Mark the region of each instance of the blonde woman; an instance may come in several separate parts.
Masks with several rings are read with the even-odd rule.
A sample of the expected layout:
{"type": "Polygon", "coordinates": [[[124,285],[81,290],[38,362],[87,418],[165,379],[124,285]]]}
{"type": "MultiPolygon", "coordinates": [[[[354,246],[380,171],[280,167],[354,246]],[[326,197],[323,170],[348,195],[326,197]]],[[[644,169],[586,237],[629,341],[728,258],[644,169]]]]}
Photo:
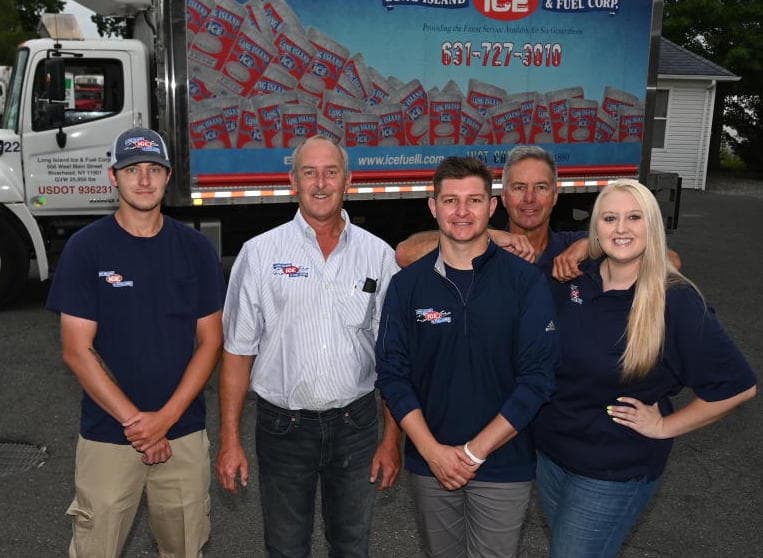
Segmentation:
{"type": "Polygon", "coordinates": [[[535,437],[539,453],[537,479],[541,506],[551,530],[551,557],[616,557],[627,534],[654,493],[675,438],[713,422],[756,394],[756,376],[692,283],[673,268],[667,257],[665,236],[658,204],[649,190],[634,180],[620,180],[603,189],[593,208],[589,237],[590,264],[583,275],[570,283],[555,285],[562,358],[557,375],[557,390],[551,402],[542,408],[535,423],[535,437]],[[684,387],[691,387],[696,397],[684,407],[674,411],[670,399],[684,387]]]}

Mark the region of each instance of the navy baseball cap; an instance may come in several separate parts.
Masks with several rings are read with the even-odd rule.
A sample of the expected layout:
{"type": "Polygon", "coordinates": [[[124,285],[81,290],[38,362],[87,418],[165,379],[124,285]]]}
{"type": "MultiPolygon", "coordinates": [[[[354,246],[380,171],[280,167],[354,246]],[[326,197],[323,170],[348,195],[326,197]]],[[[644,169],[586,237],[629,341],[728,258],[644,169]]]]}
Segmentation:
{"type": "Polygon", "coordinates": [[[132,128],[120,134],[116,139],[111,152],[110,168],[117,170],[136,163],[155,163],[168,168],[172,167],[168,157],[166,145],[161,136],[153,130],[144,128],[132,128]]]}

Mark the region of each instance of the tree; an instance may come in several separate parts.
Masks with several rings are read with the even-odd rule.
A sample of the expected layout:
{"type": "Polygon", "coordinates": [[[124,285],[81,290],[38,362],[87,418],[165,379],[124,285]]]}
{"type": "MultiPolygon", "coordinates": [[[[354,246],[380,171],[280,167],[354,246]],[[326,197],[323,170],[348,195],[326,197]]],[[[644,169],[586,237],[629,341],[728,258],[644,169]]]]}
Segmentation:
{"type": "Polygon", "coordinates": [[[42,13],[60,13],[65,5],[65,1],[61,0],[22,0],[15,2],[22,28],[26,31],[33,33],[32,37],[37,37],[37,27],[42,13]]]}
{"type": "Polygon", "coordinates": [[[726,140],[735,152],[746,164],[749,169],[763,172],[763,163],[761,156],[763,148],[763,123],[761,119],[763,115],[763,98],[759,95],[739,95],[735,103],[730,103],[726,110],[726,122],[737,131],[737,136],[726,134],[726,140]]]}
{"type": "Polygon", "coordinates": [[[724,67],[742,78],[739,82],[719,84],[710,147],[710,168],[718,168],[720,158],[720,141],[722,136],[746,164],[749,169],[763,170],[763,158],[759,157],[763,150],[763,105],[761,98],[763,91],[763,58],[760,54],[760,46],[763,42],[763,0],[665,0],[664,11],[663,35],[672,41],[724,67]],[[723,131],[724,124],[736,130],[737,137],[723,131]]]}
{"type": "Polygon", "coordinates": [[[97,15],[91,16],[91,20],[96,24],[99,35],[103,37],[129,37],[129,24],[131,21],[126,18],[120,17],[107,17],[96,14],[97,15]]]}
{"type": "Polygon", "coordinates": [[[58,13],[63,9],[65,2],[60,0],[0,0],[0,13],[3,13],[3,24],[0,28],[0,65],[12,65],[18,44],[24,41],[38,36],[37,31],[40,15],[45,12],[58,13]]]}
{"type": "Polygon", "coordinates": [[[7,15],[0,33],[0,65],[12,65],[14,60],[16,49],[19,43],[23,41],[27,38],[27,34],[23,30],[17,13],[12,8],[10,0],[0,0],[0,10],[7,15]]]}

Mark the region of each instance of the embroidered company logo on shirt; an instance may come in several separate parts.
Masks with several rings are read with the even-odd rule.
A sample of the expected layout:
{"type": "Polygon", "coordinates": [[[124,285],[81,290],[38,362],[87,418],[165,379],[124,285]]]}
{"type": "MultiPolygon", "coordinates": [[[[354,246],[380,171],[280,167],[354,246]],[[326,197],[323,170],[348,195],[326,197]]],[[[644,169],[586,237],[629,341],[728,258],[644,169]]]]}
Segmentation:
{"type": "Polygon", "coordinates": [[[133,287],[133,281],[125,281],[122,275],[117,273],[113,271],[99,271],[98,274],[99,278],[104,278],[105,282],[115,288],[122,287],[133,287]]]}
{"type": "Polygon", "coordinates": [[[300,267],[296,265],[292,264],[278,263],[273,263],[273,275],[282,275],[290,277],[308,277],[309,267],[300,267]]]}
{"type": "Polygon", "coordinates": [[[436,311],[432,308],[427,308],[425,309],[416,309],[415,312],[417,322],[428,322],[432,324],[451,323],[451,312],[444,310],[436,311]]]}
{"type": "Polygon", "coordinates": [[[556,327],[554,321],[552,320],[547,324],[545,328],[545,332],[547,332],[556,331],[556,327]]]}
{"type": "Polygon", "coordinates": [[[582,304],[583,300],[580,295],[580,290],[577,285],[571,284],[570,287],[570,300],[575,303],[582,304]]]}

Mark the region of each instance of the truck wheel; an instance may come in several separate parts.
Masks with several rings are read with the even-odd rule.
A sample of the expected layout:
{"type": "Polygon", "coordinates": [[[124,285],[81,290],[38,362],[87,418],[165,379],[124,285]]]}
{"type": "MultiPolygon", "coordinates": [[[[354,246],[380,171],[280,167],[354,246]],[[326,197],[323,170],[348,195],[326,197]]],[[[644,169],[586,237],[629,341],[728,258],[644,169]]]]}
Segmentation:
{"type": "Polygon", "coordinates": [[[23,240],[9,223],[0,216],[0,307],[4,306],[13,300],[19,293],[26,283],[30,264],[29,252],[23,240]]]}

